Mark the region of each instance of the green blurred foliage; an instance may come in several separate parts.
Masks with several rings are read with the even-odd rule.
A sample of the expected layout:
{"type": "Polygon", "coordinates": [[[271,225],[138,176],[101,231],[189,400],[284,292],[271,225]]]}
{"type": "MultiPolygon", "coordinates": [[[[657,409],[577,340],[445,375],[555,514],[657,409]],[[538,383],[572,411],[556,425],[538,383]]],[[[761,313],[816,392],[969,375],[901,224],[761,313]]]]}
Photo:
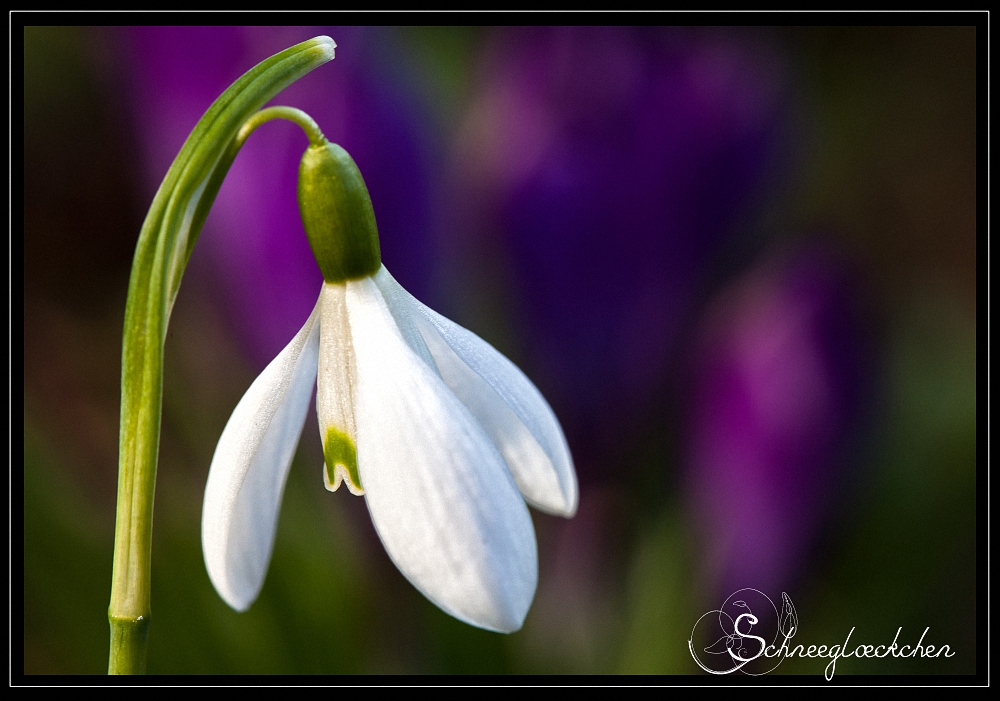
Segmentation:
{"type": "MultiPolygon", "coordinates": [[[[870,479],[870,492],[843,521],[848,537],[829,561],[817,567],[813,596],[800,611],[802,630],[795,643],[839,644],[855,625],[851,649],[858,644],[889,645],[900,626],[899,645],[916,643],[924,629],[930,627],[924,644],[949,645],[955,656],[930,658],[845,659],[837,663],[837,674],[970,674],[976,671],[977,632],[976,531],[976,378],[975,319],[943,294],[916,303],[890,332],[887,363],[889,369],[885,431],[880,437],[870,479]]],[[[816,660],[789,659],[787,672],[808,673],[816,668],[816,660]]]]}
{"type": "Polygon", "coordinates": [[[94,673],[107,669],[107,650],[97,642],[108,638],[107,609],[111,579],[110,571],[113,523],[80,496],[67,479],[67,469],[53,458],[38,430],[26,420],[24,444],[24,648],[26,673],[94,673]]]}

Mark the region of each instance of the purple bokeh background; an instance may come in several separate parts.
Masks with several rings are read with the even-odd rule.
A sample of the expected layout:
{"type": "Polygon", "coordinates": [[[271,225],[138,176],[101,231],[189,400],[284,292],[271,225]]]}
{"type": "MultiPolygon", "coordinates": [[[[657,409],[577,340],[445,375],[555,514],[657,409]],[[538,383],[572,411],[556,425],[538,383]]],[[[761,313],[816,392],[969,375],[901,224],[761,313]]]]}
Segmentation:
{"type": "Polygon", "coordinates": [[[497,33],[487,54],[465,126],[463,173],[467,195],[459,199],[460,221],[483,235],[497,237],[508,256],[518,318],[528,364],[563,422],[583,479],[614,475],[607,462],[619,455],[659,392],[683,321],[696,302],[698,287],[741,216],[768,181],[779,152],[779,128],[785,115],[781,65],[766,47],[725,32],[586,27],[513,29],[497,33]]]}
{"type": "Polygon", "coordinates": [[[719,596],[747,587],[775,593],[788,589],[815,541],[842,486],[847,448],[857,433],[857,423],[871,397],[871,347],[859,301],[859,279],[846,262],[826,246],[815,244],[790,252],[768,256],[718,294],[702,317],[691,352],[692,380],[686,397],[688,430],[685,463],[688,505],[701,539],[704,572],[719,596]]]}

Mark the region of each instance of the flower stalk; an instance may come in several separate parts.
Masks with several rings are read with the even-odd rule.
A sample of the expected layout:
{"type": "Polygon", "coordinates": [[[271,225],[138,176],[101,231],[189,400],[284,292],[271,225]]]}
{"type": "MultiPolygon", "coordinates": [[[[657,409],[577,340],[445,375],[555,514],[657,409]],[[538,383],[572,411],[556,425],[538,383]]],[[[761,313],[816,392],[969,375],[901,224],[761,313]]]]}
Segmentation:
{"type": "Polygon", "coordinates": [[[170,315],[189,256],[225,176],[243,142],[256,126],[275,117],[289,118],[303,126],[313,145],[325,141],[312,119],[292,108],[273,108],[259,112],[261,107],[287,86],[334,57],[335,43],[328,37],[318,37],[292,47],[265,60],[243,75],[212,104],[193,130],[169,170],[154,199],[139,235],[130,278],[123,335],[119,470],[112,591],[109,612],[111,631],[109,674],[137,674],[145,671],[147,638],[150,615],[150,587],[152,515],[162,406],[163,349],[170,315]]]}

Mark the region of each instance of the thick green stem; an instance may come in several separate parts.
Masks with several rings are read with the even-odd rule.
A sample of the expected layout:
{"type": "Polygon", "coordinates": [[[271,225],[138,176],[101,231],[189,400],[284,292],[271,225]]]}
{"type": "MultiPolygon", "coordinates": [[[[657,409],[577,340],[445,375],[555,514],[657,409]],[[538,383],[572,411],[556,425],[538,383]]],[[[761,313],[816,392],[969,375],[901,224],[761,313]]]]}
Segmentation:
{"type": "MultiPolygon", "coordinates": [[[[111,625],[110,674],[142,673],[145,668],[147,635],[150,616],[150,559],[153,506],[162,401],[163,350],[170,313],[191,251],[221,183],[248,132],[241,131],[250,117],[280,91],[310,71],[333,58],[335,43],[327,37],[317,37],[269,58],[246,73],[217,99],[197,124],[167,174],[154,199],[139,236],[129,285],[123,337],[119,474],[113,574],[109,619],[111,625]]],[[[305,128],[311,141],[322,136],[311,119],[291,116],[305,128]]]]}
{"type": "Polygon", "coordinates": [[[136,620],[117,618],[109,615],[111,630],[111,639],[109,659],[109,674],[144,674],[146,665],[146,653],[148,634],[148,618],[140,617],[136,620]]]}

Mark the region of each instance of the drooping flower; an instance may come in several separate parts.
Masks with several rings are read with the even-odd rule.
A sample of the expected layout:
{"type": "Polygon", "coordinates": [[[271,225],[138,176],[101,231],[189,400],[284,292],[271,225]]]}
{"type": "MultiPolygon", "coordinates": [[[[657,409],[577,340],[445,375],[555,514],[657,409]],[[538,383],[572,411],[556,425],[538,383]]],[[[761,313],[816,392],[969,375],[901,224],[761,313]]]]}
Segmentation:
{"type": "Polygon", "coordinates": [[[236,610],[245,610],[258,597],[269,563],[284,484],[303,427],[314,382],[317,386],[317,410],[325,457],[324,482],[333,491],[344,481],[352,494],[364,494],[373,522],[386,550],[401,572],[434,603],[459,620],[505,633],[519,629],[530,606],[537,582],[537,554],[533,527],[525,502],[550,513],[571,516],[577,506],[577,484],[572,460],[558,420],[538,390],[518,368],[486,342],[416,301],[383,267],[372,205],[363,180],[350,156],[338,146],[328,143],[307,149],[300,171],[300,206],[306,231],[325,279],[316,306],[303,327],[249,388],[224,429],[211,465],[203,508],[202,546],[210,578],[223,599],[236,610]]]}

